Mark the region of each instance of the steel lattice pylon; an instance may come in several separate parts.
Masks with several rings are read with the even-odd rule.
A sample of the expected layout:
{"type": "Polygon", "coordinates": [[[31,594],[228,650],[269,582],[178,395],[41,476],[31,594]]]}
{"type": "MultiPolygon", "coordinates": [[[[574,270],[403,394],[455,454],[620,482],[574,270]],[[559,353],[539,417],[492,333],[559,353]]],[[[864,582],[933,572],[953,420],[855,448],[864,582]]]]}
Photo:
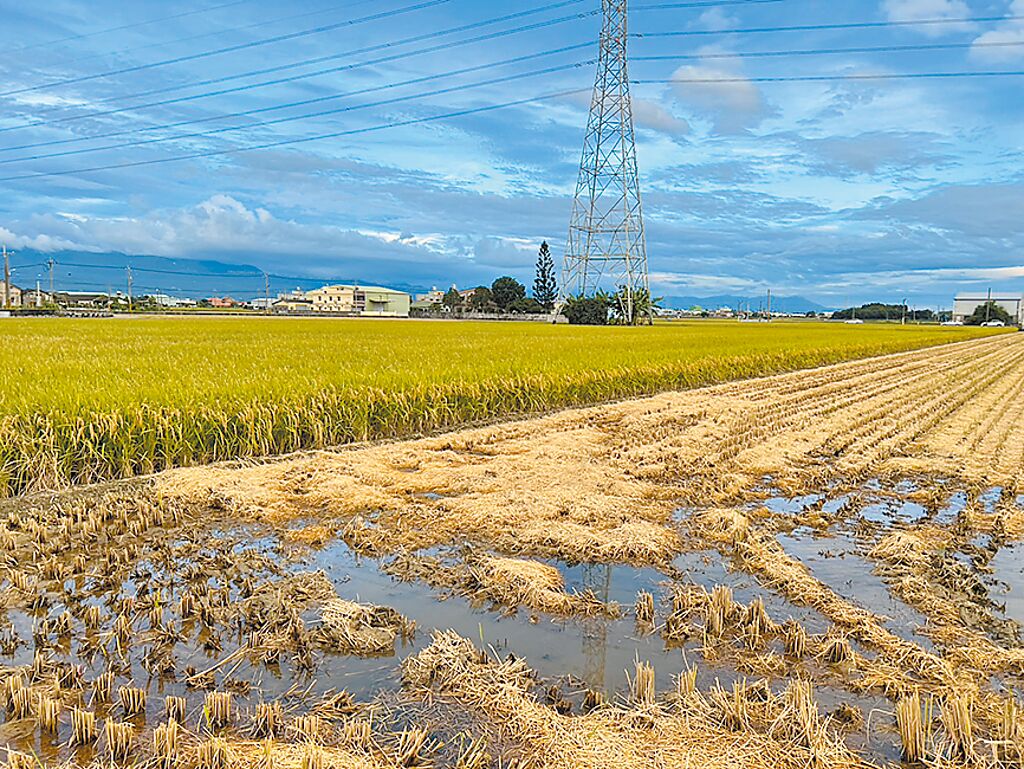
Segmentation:
{"type": "MultiPolygon", "coordinates": [[[[650,296],[648,268],[628,70],[627,43],[627,0],[603,0],[603,22],[599,63],[573,209],[563,270],[561,305],[571,296],[589,296],[602,289],[621,293],[622,311],[626,318],[633,318],[637,295],[650,296]]],[[[652,310],[648,301],[644,313],[649,321],[652,310]]]]}

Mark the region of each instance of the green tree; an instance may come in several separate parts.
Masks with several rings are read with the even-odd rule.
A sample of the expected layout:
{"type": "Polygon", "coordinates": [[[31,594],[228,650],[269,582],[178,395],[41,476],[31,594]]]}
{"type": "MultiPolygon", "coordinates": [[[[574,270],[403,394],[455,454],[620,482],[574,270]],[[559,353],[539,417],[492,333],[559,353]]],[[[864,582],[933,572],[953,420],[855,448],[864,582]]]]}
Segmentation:
{"type": "Polygon", "coordinates": [[[633,292],[632,301],[632,311],[630,315],[626,292],[624,287],[612,297],[611,307],[618,323],[625,325],[636,325],[649,320],[660,307],[661,298],[652,298],[648,290],[643,289],[633,292]]]}
{"type": "Polygon", "coordinates": [[[533,296],[543,309],[550,312],[554,307],[557,297],[557,283],[555,275],[555,264],[546,241],[541,245],[536,266],[536,274],[533,291],[533,296]]]}
{"type": "Polygon", "coordinates": [[[451,287],[442,299],[442,304],[450,311],[454,312],[462,303],[462,298],[456,287],[451,287]]]}
{"type": "Polygon", "coordinates": [[[972,314],[965,319],[965,325],[979,326],[988,321],[1002,321],[1006,326],[1014,325],[1015,322],[1008,312],[994,301],[990,301],[977,307],[972,314]]]}
{"type": "Polygon", "coordinates": [[[546,311],[545,309],[535,298],[529,297],[514,301],[508,308],[510,312],[521,314],[540,314],[546,311]]]}
{"type": "Polygon", "coordinates": [[[610,299],[605,295],[600,293],[593,297],[572,297],[567,300],[563,313],[572,325],[608,325],[610,299]]]}
{"type": "Polygon", "coordinates": [[[517,300],[525,298],[526,294],[525,286],[512,277],[505,276],[499,278],[492,283],[491,292],[495,303],[501,310],[506,310],[517,300]]]}
{"type": "Polygon", "coordinates": [[[475,311],[483,311],[490,307],[493,303],[493,298],[491,290],[483,285],[475,289],[469,300],[469,306],[475,311]]]}

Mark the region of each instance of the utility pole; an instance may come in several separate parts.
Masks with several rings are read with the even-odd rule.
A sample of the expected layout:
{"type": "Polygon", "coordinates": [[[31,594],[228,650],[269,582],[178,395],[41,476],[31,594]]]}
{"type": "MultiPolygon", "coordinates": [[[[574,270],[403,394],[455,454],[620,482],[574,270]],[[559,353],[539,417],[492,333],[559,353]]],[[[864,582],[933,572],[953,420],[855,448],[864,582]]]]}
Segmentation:
{"type": "Polygon", "coordinates": [[[10,282],[11,280],[10,273],[9,254],[6,245],[3,245],[2,249],[3,253],[4,271],[4,308],[9,309],[11,305],[10,297],[11,293],[10,288],[10,282]]]}
{"type": "Polygon", "coordinates": [[[647,301],[641,309],[645,322],[653,324],[653,305],[651,301],[645,231],[641,198],[627,56],[628,28],[627,0],[602,0],[603,18],[597,73],[580,166],[562,274],[559,311],[573,295],[592,296],[605,285],[616,290],[623,315],[628,323],[640,322],[636,301],[647,301]]]}
{"type": "Polygon", "coordinates": [[[54,277],[55,260],[51,257],[47,262],[49,273],[49,283],[50,301],[55,302],[56,300],[54,294],[55,290],[54,277]]]}
{"type": "Polygon", "coordinates": [[[986,309],[986,323],[990,321],[991,317],[992,297],[992,290],[990,287],[987,294],[986,309]]]}
{"type": "Polygon", "coordinates": [[[901,317],[901,325],[906,325],[907,303],[907,299],[904,297],[901,309],[902,316],[901,317]]]}
{"type": "Polygon", "coordinates": [[[41,282],[37,276],[36,285],[36,289],[35,304],[37,309],[41,308],[42,304],[41,289],[41,282]]]}
{"type": "Polygon", "coordinates": [[[265,299],[265,313],[270,314],[269,286],[269,276],[265,271],[263,275],[264,279],[265,299]]]}
{"type": "Polygon", "coordinates": [[[131,313],[133,309],[133,278],[132,269],[129,264],[126,269],[127,273],[127,286],[128,308],[129,313],[131,313]]]}
{"type": "Polygon", "coordinates": [[[772,304],[772,292],[770,287],[767,292],[767,319],[769,323],[772,321],[772,312],[771,308],[772,304]]]}

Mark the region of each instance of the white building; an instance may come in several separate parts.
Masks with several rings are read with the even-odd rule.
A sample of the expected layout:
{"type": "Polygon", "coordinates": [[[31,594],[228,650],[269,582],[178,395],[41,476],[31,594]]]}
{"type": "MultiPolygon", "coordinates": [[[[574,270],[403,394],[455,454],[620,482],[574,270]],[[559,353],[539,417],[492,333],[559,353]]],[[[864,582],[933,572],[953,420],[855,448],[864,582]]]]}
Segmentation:
{"type": "Polygon", "coordinates": [[[148,295],[148,299],[158,306],[166,308],[174,308],[195,307],[197,304],[196,300],[192,299],[176,297],[161,293],[157,293],[148,295]]]}
{"type": "Polygon", "coordinates": [[[22,290],[17,286],[12,283],[8,289],[3,281],[0,279],[0,308],[2,310],[6,294],[9,294],[9,299],[11,307],[20,307],[22,304],[22,290]]]}
{"type": "Polygon", "coordinates": [[[410,317],[411,296],[406,293],[382,287],[370,286],[333,285],[307,292],[306,297],[312,301],[312,309],[314,313],[344,314],[364,316],[391,317],[410,317]]]}
{"type": "Polygon", "coordinates": [[[954,322],[962,322],[972,315],[977,307],[985,305],[990,300],[1007,312],[1018,326],[1024,324],[1024,294],[992,293],[990,297],[987,291],[963,293],[956,296],[954,304],[953,315],[954,322]]]}

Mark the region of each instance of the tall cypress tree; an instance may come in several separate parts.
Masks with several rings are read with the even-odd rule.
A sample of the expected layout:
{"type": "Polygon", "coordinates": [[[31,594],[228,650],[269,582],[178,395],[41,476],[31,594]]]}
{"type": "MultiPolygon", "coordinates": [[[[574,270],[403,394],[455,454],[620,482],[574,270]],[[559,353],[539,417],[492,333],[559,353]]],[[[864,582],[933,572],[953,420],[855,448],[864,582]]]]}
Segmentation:
{"type": "Polygon", "coordinates": [[[541,245],[536,266],[536,276],[533,291],[534,299],[547,311],[553,310],[557,297],[557,283],[555,275],[555,265],[548,245],[545,240],[541,245]]]}

